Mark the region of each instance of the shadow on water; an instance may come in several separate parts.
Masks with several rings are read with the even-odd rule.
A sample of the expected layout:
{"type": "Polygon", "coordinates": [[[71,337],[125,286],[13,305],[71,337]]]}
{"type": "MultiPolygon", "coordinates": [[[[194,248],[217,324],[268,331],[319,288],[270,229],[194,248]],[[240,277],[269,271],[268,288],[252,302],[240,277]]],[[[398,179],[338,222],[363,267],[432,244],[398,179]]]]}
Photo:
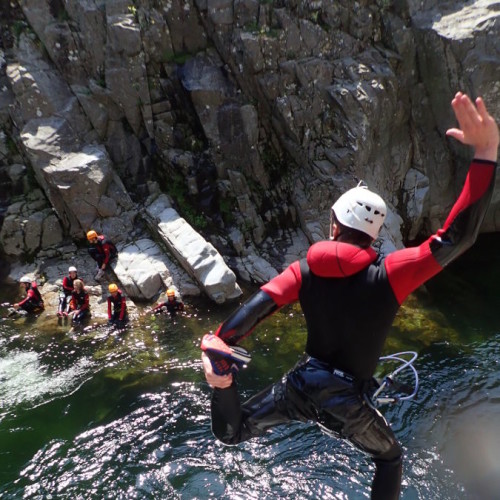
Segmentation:
{"type": "MultiPolygon", "coordinates": [[[[0,323],[0,477],[1,498],[181,498],[240,498],[355,499],[368,498],[373,471],[371,463],[355,450],[322,434],[315,426],[296,424],[276,429],[264,437],[235,447],[225,447],[214,441],[210,431],[208,386],[202,378],[198,347],[202,334],[216,327],[234,306],[217,307],[199,300],[189,304],[188,314],[174,318],[145,316],[120,333],[103,328],[70,336],[60,328],[37,329],[37,322],[11,321],[0,323]]],[[[500,406],[498,305],[499,295],[495,289],[500,265],[496,257],[487,258],[492,241],[485,237],[485,243],[426,287],[405,304],[388,340],[387,352],[406,349],[417,350],[421,387],[416,401],[387,407],[383,411],[406,450],[402,499],[493,499],[500,490],[500,406]]],[[[287,307],[263,323],[243,344],[254,353],[251,364],[239,375],[244,398],[282,376],[301,356],[306,330],[299,307],[287,307]]]]}

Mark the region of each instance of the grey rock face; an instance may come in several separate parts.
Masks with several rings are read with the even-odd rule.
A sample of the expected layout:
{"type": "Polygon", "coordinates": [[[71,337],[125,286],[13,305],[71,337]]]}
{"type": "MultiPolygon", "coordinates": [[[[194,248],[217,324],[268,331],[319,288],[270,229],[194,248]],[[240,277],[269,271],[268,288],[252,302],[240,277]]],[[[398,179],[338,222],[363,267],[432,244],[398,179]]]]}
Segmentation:
{"type": "MultiPolygon", "coordinates": [[[[385,198],[390,209],[381,244],[387,251],[439,228],[463,181],[471,151],[446,139],[443,132],[454,123],[449,102],[458,89],[484,97],[494,115],[500,119],[499,11],[494,0],[375,2],[260,2],[256,0],[114,1],[110,2],[25,0],[9,5],[10,25],[22,28],[6,37],[0,50],[0,167],[9,185],[25,193],[40,186],[48,205],[28,211],[11,198],[2,217],[0,237],[4,252],[15,259],[32,252],[54,251],[62,238],[80,240],[91,226],[130,247],[130,254],[149,255],[137,242],[142,239],[166,246],[196,283],[185,287],[200,288],[218,302],[238,295],[239,288],[222,255],[242,279],[265,280],[304,251],[309,244],[327,237],[329,209],[336,197],[362,179],[385,198]],[[24,165],[36,176],[34,181],[13,165],[24,165]],[[173,202],[160,194],[167,191],[173,202]]],[[[150,297],[154,288],[165,286],[168,266],[158,255],[150,283],[133,262],[124,262],[119,276],[136,297],[150,297]]],[[[495,232],[500,226],[500,196],[496,193],[482,229],[495,232]]]]}

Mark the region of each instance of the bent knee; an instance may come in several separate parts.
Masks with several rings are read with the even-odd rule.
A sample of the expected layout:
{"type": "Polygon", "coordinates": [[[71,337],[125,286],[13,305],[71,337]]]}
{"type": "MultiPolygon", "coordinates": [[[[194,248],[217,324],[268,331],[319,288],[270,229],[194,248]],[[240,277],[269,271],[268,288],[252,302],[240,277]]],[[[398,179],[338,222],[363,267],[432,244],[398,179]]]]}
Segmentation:
{"type": "Polygon", "coordinates": [[[373,457],[374,462],[379,463],[384,463],[396,466],[401,466],[403,459],[403,451],[399,443],[395,441],[390,448],[386,450],[378,455],[373,457]]]}

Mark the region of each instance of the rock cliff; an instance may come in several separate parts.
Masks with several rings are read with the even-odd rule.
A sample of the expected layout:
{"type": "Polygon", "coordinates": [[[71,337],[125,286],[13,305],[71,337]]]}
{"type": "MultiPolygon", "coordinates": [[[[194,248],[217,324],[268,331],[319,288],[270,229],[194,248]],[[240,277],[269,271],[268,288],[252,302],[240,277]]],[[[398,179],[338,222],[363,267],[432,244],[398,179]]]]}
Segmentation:
{"type": "MultiPolygon", "coordinates": [[[[116,240],[123,252],[114,273],[132,298],[147,300],[174,280],[182,293],[205,293],[219,303],[241,294],[236,278],[261,284],[328,234],[329,207],[339,194],[362,178],[388,201],[390,212],[381,245],[400,246],[438,228],[460,189],[471,151],[446,139],[443,132],[454,122],[449,102],[457,89],[484,97],[494,115],[500,120],[500,12],[496,1],[390,0],[349,0],[304,2],[296,0],[5,0],[1,1],[0,94],[0,171],[1,193],[0,239],[4,260],[12,264],[41,259],[65,259],[84,243],[86,230],[93,228],[116,240]]],[[[496,195],[482,230],[498,231],[500,194],[496,195]]]]}

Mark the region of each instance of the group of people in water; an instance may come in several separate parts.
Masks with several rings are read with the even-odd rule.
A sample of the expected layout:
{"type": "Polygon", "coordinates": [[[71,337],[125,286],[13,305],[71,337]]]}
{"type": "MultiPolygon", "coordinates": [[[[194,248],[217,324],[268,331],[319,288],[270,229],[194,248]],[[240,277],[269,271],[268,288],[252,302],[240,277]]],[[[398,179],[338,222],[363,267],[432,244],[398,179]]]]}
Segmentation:
{"type": "MultiPolygon", "coordinates": [[[[79,277],[77,268],[73,265],[68,268],[68,275],[63,277],[57,312],[58,319],[70,318],[73,325],[81,325],[90,315],[90,301],[89,294],[85,288],[84,281],[79,277]]],[[[113,259],[115,259],[118,253],[115,244],[103,235],[99,235],[94,229],[87,232],[90,256],[96,261],[97,267],[96,281],[100,280],[113,259]]],[[[41,313],[45,308],[44,302],[36,282],[27,276],[22,276],[19,281],[25,296],[22,300],[11,305],[9,315],[20,314],[24,315],[41,313]]],[[[107,308],[108,324],[122,329],[128,323],[127,301],[125,295],[116,283],[110,283],[108,287],[107,308]]],[[[179,311],[184,310],[184,305],[172,287],[165,292],[167,300],[160,302],[149,311],[153,314],[167,312],[172,315],[179,311]]]]}

